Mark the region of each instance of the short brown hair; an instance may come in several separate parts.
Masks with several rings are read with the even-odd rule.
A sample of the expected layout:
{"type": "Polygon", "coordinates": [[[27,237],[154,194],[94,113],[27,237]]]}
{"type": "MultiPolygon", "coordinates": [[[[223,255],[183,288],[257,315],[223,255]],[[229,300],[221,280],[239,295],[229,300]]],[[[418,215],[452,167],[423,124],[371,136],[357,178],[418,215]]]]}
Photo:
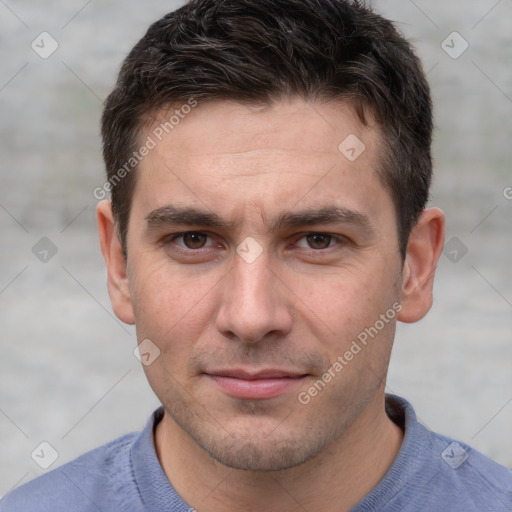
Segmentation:
{"type": "Polygon", "coordinates": [[[230,99],[241,102],[270,104],[284,95],[297,95],[307,99],[348,99],[352,101],[362,122],[366,124],[365,110],[371,113],[381,128],[385,147],[378,172],[384,185],[388,187],[395,207],[400,253],[404,259],[410,232],[428,201],[432,170],[431,148],[432,126],[432,108],[429,87],[419,61],[408,42],[400,35],[391,22],[357,1],[341,0],[191,0],[182,7],[152,24],[143,38],[136,44],[123,63],[115,88],[107,98],[102,118],[103,153],[111,189],[112,205],[120,239],[126,254],[126,238],[131,201],[137,172],[124,172],[120,180],[118,174],[140,144],[145,117],[178,102],[230,99]]]}

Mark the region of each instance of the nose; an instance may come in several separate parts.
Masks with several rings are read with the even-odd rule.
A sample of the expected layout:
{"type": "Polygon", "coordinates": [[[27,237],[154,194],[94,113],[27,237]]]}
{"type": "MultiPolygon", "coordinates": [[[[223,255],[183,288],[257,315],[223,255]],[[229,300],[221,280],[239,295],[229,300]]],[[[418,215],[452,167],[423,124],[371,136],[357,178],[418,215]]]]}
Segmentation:
{"type": "Polygon", "coordinates": [[[236,256],[233,266],[223,280],[220,306],[218,310],[216,326],[219,332],[230,339],[252,344],[273,337],[279,338],[289,333],[292,327],[293,318],[291,312],[292,294],[285,284],[269,266],[267,259],[264,254],[250,264],[236,256]]]}

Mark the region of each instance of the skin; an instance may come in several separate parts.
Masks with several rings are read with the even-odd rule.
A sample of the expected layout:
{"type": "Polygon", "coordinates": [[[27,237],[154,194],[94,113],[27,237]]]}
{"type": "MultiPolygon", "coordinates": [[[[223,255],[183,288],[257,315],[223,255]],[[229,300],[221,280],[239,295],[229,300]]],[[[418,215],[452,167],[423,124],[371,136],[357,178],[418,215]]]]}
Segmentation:
{"type": "MultiPolygon", "coordinates": [[[[155,433],[156,453],[170,482],[188,504],[201,512],[326,510],[333,511],[349,510],[383,478],[399,451],[404,432],[385,415],[384,400],[385,380],[397,321],[416,322],[431,308],[434,271],[444,243],[444,215],[438,208],[425,209],[410,236],[405,262],[400,258],[393,202],[377,175],[381,139],[378,125],[362,126],[348,102],[310,103],[298,98],[286,98],[265,108],[224,101],[206,103],[196,107],[138,166],[127,239],[127,261],[123,256],[108,200],[98,204],[99,239],[107,265],[109,292],[115,313],[124,323],[135,324],[139,342],[149,338],[160,350],[160,356],[143,370],[166,412],[155,433]],[[228,395],[211,375],[225,368],[256,372],[267,368],[301,374],[281,395],[266,399],[241,399],[228,395]],[[305,405],[296,398],[313,385],[362,332],[399,302],[403,309],[305,405]],[[343,207],[368,218],[368,227],[355,222],[321,223],[273,227],[280,214],[333,206],[343,207]],[[228,226],[187,225],[155,220],[150,213],[167,206],[193,208],[218,215],[228,226]],[[352,163],[337,148],[350,133],[365,143],[365,151],[352,163]],[[250,264],[236,251],[251,236],[263,251],[250,264]],[[189,231],[201,232],[197,236],[171,237],[189,231]]],[[[165,118],[165,112],[160,112],[153,126],[165,118]]]]}

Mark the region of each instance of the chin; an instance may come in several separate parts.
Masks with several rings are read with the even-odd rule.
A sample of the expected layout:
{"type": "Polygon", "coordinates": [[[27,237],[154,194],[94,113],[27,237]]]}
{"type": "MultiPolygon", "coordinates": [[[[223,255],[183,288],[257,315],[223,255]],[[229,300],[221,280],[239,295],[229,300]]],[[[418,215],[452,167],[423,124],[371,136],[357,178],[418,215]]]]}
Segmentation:
{"type": "Polygon", "coordinates": [[[300,465],[315,457],[324,449],[328,442],[306,434],[301,438],[289,436],[280,439],[264,437],[257,439],[255,435],[252,436],[252,441],[248,441],[249,436],[233,436],[226,435],[221,438],[214,439],[210,436],[207,440],[194,436],[195,442],[212,458],[223,465],[232,469],[261,472],[286,470],[300,465]]]}

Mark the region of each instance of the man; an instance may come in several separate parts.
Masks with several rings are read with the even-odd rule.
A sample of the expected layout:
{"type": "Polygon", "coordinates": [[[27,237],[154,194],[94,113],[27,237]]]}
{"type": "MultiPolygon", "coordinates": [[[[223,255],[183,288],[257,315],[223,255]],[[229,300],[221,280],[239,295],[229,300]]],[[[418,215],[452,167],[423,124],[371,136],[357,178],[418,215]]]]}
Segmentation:
{"type": "Polygon", "coordinates": [[[397,321],[416,322],[431,308],[434,272],[444,241],[444,214],[436,208],[426,208],[432,169],[430,149],[432,124],[429,89],[417,58],[390,22],[355,2],[336,0],[194,0],[154,24],[124,61],[116,87],[107,100],[101,125],[108,179],[96,197],[110,190],[113,200],[98,204],[99,238],[108,269],[108,288],[116,316],[136,326],[142,360],[150,385],[162,403],[142,433],[124,436],[11,492],[0,504],[1,511],[293,511],[512,511],[512,472],[465,445],[429,431],[417,422],[412,406],[402,398],[385,394],[385,380],[397,321]]]}

